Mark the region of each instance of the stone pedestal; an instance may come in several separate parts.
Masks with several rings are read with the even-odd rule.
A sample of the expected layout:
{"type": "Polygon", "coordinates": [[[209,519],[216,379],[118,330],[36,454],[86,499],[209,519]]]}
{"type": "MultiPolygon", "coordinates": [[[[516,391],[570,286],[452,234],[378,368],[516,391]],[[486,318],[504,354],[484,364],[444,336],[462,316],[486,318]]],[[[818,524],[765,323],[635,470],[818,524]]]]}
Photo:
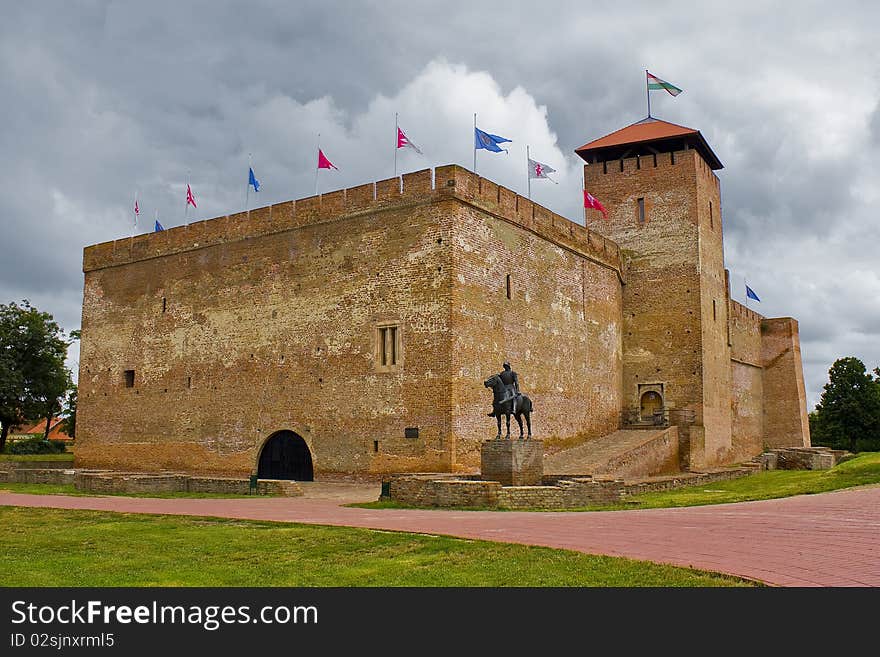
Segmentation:
{"type": "Polygon", "coordinates": [[[481,478],[485,481],[498,481],[504,486],[541,485],[543,474],[543,441],[534,439],[528,440],[513,439],[507,440],[502,439],[494,440],[483,441],[481,448],[481,478]]]}

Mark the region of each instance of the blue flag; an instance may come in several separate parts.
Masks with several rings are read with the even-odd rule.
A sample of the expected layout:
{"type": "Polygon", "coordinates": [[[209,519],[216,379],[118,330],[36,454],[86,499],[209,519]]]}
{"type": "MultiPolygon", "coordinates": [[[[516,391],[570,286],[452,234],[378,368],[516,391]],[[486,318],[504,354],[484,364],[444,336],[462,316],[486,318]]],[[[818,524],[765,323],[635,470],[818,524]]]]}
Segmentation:
{"type": "Polygon", "coordinates": [[[746,286],[746,297],[755,300],[759,302],[761,301],[760,299],[754,291],[747,285],[746,286]]]}
{"type": "Polygon", "coordinates": [[[154,232],[164,231],[163,230],[165,229],[163,227],[158,220],[155,221],[155,225],[154,232]]]}
{"type": "Polygon", "coordinates": [[[249,179],[248,184],[254,187],[255,192],[258,192],[260,187],[260,182],[256,179],[252,168],[249,168],[249,179]]]}
{"type": "Polygon", "coordinates": [[[475,127],[475,149],[485,149],[494,152],[508,151],[499,146],[500,143],[511,142],[511,140],[495,135],[487,133],[475,127]]]}

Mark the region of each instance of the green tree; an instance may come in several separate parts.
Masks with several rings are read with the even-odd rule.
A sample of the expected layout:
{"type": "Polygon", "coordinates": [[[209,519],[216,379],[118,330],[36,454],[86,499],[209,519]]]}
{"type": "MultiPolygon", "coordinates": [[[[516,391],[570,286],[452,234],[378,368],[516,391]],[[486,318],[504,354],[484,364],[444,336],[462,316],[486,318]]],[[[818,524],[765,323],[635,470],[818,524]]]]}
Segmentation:
{"type": "Polygon", "coordinates": [[[13,303],[0,305],[0,425],[0,452],[4,449],[10,428],[28,419],[52,417],[61,407],[61,402],[71,385],[70,374],[64,363],[69,344],[65,339],[62,331],[50,314],[37,310],[26,300],[20,305],[13,303]]]}
{"type": "Polygon", "coordinates": [[[62,426],[65,433],[71,438],[75,438],[76,424],[76,412],[78,391],[76,385],[73,385],[68,393],[65,406],[62,412],[63,422],[62,426]]]}
{"type": "Polygon", "coordinates": [[[847,446],[853,452],[857,451],[858,441],[869,442],[880,441],[880,372],[874,370],[878,378],[867,372],[864,363],[855,357],[847,357],[836,360],[829,371],[829,381],[825,385],[819,404],[817,404],[811,428],[816,427],[816,444],[825,444],[835,447],[847,446]]]}

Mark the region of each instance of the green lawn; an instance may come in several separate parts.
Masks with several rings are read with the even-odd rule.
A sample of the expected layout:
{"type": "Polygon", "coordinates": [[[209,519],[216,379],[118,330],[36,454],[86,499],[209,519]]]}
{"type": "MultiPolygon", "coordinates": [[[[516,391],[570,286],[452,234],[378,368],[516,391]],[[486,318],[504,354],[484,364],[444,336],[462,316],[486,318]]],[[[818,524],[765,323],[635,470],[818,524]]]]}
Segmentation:
{"type": "Polygon", "coordinates": [[[49,454],[17,455],[19,454],[0,454],[0,462],[7,461],[43,461],[69,461],[72,463],[74,459],[74,455],[68,452],[67,453],[49,454]]]}
{"type": "Polygon", "coordinates": [[[25,483],[0,483],[0,491],[20,493],[37,494],[85,496],[91,496],[112,495],[130,497],[167,498],[246,498],[254,496],[224,493],[178,492],[130,493],[96,493],[77,490],[73,484],[47,484],[25,483]]]}
{"type": "Polygon", "coordinates": [[[631,497],[628,505],[615,505],[619,508],[655,508],[689,506],[750,501],[824,492],[864,485],[880,483],[880,452],[869,452],[840,464],[829,470],[821,471],[791,471],[779,470],[762,472],[742,478],[664,492],[648,493],[631,497]]]}
{"type": "MultiPolygon", "coordinates": [[[[781,470],[761,472],[737,479],[661,492],[649,493],[628,497],[625,502],[579,508],[570,511],[618,510],[638,508],[660,508],[716,504],[759,500],[825,492],[862,485],[880,484],[880,452],[864,453],[829,470],[821,471],[785,471],[781,470]]],[[[390,501],[383,501],[350,505],[365,508],[412,508],[390,501]]]]}
{"type": "Polygon", "coordinates": [[[81,511],[0,507],[0,586],[652,586],[751,586],[755,584],[733,577],[620,558],[585,555],[571,551],[443,537],[361,529],[205,518],[192,518],[81,511]]]}

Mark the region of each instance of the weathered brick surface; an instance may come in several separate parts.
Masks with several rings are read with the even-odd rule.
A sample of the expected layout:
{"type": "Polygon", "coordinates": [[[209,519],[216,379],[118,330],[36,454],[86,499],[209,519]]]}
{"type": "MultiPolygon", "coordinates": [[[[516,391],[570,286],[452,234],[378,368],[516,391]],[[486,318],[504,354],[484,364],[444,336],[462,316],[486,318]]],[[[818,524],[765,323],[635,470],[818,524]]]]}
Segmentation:
{"type": "Polygon", "coordinates": [[[277,430],[290,429],[307,441],[316,473],[472,469],[478,465],[480,442],[491,429],[489,392],[481,384],[507,357],[514,361],[541,414],[539,431],[552,437],[604,432],[618,414],[620,257],[615,244],[457,166],[437,168],[437,188],[432,190],[430,171],[404,176],[403,193],[397,179],[253,211],[249,217],[223,217],[151,235],[87,248],[84,255],[85,283],[77,456],[78,467],[241,475],[255,471],[262,443],[277,430]],[[397,368],[377,367],[378,325],[398,324],[401,344],[397,368]],[[515,297],[506,299],[506,273],[511,273],[515,297]],[[134,387],[125,387],[124,370],[135,370],[134,387]],[[406,427],[418,427],[418,437],[404,437],[406,427]]]}
{"type": "Polygon", "coordinates": [[[22,468],[8,471],[5,479],[0,479],[12,483],[67,484],[74,484],[75,471],[71,469],[49,468],[34,468],[32,469],[22,468]]]}
{"type": "Polygon", "coordinates": [[[761,324],[762,342],[762,356],[764,363],[764,375],[763,384],[765,392],[764,416],[764,444],[771,447],[809,447],[811,443],[806,407],[806,399],[800,348],[798,322],[791,318],[763,319],[761,324]]]}
{"type": "MultiPolygon", "coordinates": [[[[243,479],[220,477],[192,477],[184,474],[168,473],[149,474],[134,472],[127,473],[104,471],[67,471],[70,481],[48,483],[73,483],[77,490],[95,493],[137,493],[142,494],[183,492],[245,495],[251,493],[248,479],[243,479]]],[[[257,494],[283,496],[289,497],[303,495],[302,489],[296,481],[284,480],[260,479],[257,483],[257,494]]]]}
{"type": "Polygon", "coordinates": [[[543,476],[543,464],[544,442],[539,440],[500,439],[483,441],[481,448],[481,464],[480,471],[482,480],[497,481],[504,486],[533,486],[541,483],[543,476]]]}

